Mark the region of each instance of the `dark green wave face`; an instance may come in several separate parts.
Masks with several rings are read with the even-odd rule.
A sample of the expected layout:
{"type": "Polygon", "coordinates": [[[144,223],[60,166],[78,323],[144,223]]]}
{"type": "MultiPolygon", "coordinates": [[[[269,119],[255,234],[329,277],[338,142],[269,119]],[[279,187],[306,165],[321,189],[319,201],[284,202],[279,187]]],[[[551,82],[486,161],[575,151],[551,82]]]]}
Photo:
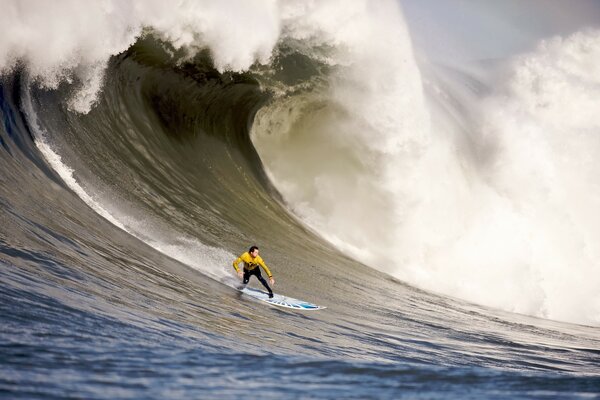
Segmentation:
{"type": "Polygon", "coordinates": [[[275,239],[274,247],[290,249],[289,235],[307,236],[305,230],[281,206],[281,198],[266,176],[260,160],[248,135],[256,111],[271,99],[269,92],[261,87],[255,73],[236,74],[232,73],[220,74],[215,70],[207,53],[202,53],[191,60],[181,62],[164,51],[165,44],[147,38],[134,46],[128,52],[114,59],[107,73],[102,98],[89,114],[76,114],[65,110],[67,91],[36,93],[36,110],[46,132],[62,132],[51,139],[60,149],[65,163],[75,169],[87,185],[109,193],[129,206],[138,209],[142,215],[160,219],[178,231],[196,237],[211,245],[246,246],[247,241],[261,243],[275,239]],[[64,119],[54,119],[53,115],[64,115],[64,119]]]}
{"type": "MultiPolygon", "coordinates": [[[[340,111],[321,97],[330,69],[287,43],[269,67],[255,67],[245,74],[217,73],[207,52],[188,60],[149,36],[110,61],[100,99],[88,114],[71,113],[66,105],[73,86],[48,91],[28,84],[18,73],[2,84],[2,178],[0,185],[2,212],[0,267],[3,323],[20,312],[32,325],[14,323],[1,337],[15,339],[30,330],[48,334],[62,329],[74,351],[56,338],[44,342],[60,355],[75,352],[82,365],[74,374],[87,380],[87,370],[99,360],[96,351],[112,355],[99,374],[117,371],[116,386],[128,384],[127,372],[147,368],[181,381],[186,394],[199,395],[187,378],[206,387],[216,378],[205,372],[212,367],[225,377],[209,394],[226,393],[227,379],[252,379],[263,385],[282,371],[292,371],[285,382],[297,397],[306,392],[303,383],[320,373],[341,378],[320,383],[360,388],[363,379],[373,379],[374,389],[359,389],[360,397],[377,396],[380,389],[393,398],[399,383],[423,387],[423,380],[459,374],[459,380],[475,379],[481,394],[508,380],[526,381],[531,373],[596,374],[598,335],[594,329],[496,311],[418,290],[352,260],[301,223],[290,211],[270,181],[250,137],[257,112],[267,106],[284,113],[281,103],[335,114],[340,111]],[[283,311],[250,301],[233,288],[231,261],[255,243],[276,278],[275,291],[328,307],[312,314],[283,311]],[[47,143],[61,159],[58,164],[34,147],[34,141],[47,143]],[[95,205],[107,211],[125,229],[120,229],[90,208],[95,205]],[[55,169],[59,164],[70,168],[77,185],[63,181],[68,174],[55,169]],[[106,342],[84,340],[105,334],[106,342]],[[251,375],[256,368],[266,371],[262,376],[251,375]],[[75,186],[91,197],[86,199],[75,186]]],[[[547,374],[542,382],[527,383],[536,391],[547,387],[548,380],[557,394],[573,388],[584,393],[591,382],[584,379],[567,382],[547,374]]],[[[34,351],[37,341],[29,338],[22,343],[42,370],[54,368],[57,363],[34,351]]],[[[9,369],[20,373],[28,368],[15,354],[2,351],[9,369]]],[[[83,386],[92,391],[104,386],[89,381],[83,386]]],[[[24,376],[18,383],[24,387],[32,382],[24,376]]]]}
{"type": "Polygon", "coordinates": [[[292,295],[307,297],[324,296],[324,303],[332,294],[328,282],[335,273],[355,274],[366,268],[337,251],[303,225],[287,210],[282,198],[267,177],[249,135],[257,110],[275,100],[274,91],[284,88],[290,93],[286,98],[309,92],[323,84],[323,71],[319,65],[307,66],[307,56],[283,48],[275,64],[296,66],[295,72],[284,75],[262,67],[243,74],[219,73],[213,68],[209,53],[203,52],[192,60],[180,61],[164,43],[147,38],[111,61],[100,100],[88,114],[69,112],[66,100],[71,93],[66,85],[57,91],[33,90],[31,102],[42,133],[61,158],[61,163],[74,170],[73,176],[86,193],[132,235],[212,278],[230,284],[232,260],[252,244],[259,245],[278,280],[277,289],[292,295]]]}

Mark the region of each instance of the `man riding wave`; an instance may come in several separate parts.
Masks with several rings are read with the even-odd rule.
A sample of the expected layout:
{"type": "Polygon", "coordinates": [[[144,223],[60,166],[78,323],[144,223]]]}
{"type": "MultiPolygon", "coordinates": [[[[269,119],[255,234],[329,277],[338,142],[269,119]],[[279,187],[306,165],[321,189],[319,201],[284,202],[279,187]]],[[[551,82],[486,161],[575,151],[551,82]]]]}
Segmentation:
{"type": "Polygon", "coordinates": [[[263,268],[269,279],[270,284],[274,285],[275,281],[269,269],[259,255],[259,250],[257,246],[251,246],[248,252],[244,253],[233,262],[233,266],[240,278],[243,278],[243,284],[246,285],[252,275],[256,276],[257,278],[268,291],[269,295],[269,298],[273,298],[273,292],[272,290],[266,281],[262,276],[259,266],[263,268]],[[239,262],[243,262],[243,273],[238,266],[239,262]]]}

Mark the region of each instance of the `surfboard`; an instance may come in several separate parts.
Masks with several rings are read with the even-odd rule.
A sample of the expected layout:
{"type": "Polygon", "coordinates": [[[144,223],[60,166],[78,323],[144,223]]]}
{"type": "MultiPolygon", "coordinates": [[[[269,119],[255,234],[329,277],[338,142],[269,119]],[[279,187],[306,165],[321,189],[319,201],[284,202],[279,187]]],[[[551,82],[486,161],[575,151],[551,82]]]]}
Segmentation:
{"type": "Polygon", "coordinates": [[[239,289],[242,293],[275,306],[299,310],[318,310],[326,308],[325,307],[310,303],[305,301],[284,296],[275,293],[273,298],[269,298],[268,293],[262,291],[254,288],[244,287],[245,288],[239,289]]]}

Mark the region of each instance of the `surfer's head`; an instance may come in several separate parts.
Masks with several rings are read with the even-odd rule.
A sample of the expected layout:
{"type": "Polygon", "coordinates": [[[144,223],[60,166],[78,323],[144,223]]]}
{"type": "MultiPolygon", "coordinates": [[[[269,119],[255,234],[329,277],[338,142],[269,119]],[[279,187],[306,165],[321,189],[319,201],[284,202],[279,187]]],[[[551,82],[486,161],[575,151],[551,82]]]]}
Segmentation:
{"type": "Polygon", "coordinates": [[[256,257],[258,255],[259,251],[258,247],[256,246],[251,246],[248,252],[252,257],[256,257]]]}

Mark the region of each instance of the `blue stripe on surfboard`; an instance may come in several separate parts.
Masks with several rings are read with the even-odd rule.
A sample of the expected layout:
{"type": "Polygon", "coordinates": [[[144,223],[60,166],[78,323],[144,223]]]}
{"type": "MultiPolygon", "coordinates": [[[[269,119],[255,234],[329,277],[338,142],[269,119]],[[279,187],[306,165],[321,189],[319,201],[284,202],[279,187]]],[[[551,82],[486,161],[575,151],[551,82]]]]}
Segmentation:
{"type": "Polygon", "coordinates": [[[275,294],[273,298],[269,298],[267,293],[257,289],[245,287],[240,291],[250,296],[274,305],[295,309],[302,310],[317,310],[327,308],[325,307],[319,306],[308,302],[275,294]]]}

